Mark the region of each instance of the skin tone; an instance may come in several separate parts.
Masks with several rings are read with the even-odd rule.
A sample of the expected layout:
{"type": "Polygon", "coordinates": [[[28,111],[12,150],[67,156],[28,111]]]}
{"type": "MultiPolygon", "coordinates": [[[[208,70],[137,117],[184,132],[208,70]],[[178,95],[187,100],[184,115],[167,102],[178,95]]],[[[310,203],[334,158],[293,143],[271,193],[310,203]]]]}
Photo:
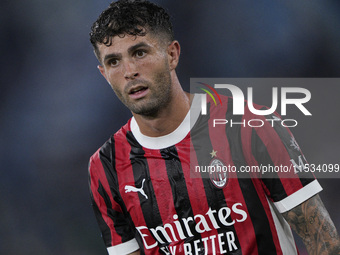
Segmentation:
{"type": "MultiPolygon", "coordinates": [[[[149,33],[144,36],[134,36],[114,37],[110,46],[98,44],[100,63],[98,67],[101,73],[108,82],[118,97],[131,111],[137,122],[141,132],[146,136],[155,137],[166,135],[174,131],[184,119],[189,110],[192,96],[183,91],[175,71],[179,61],[180,47],[178,41],[166,42],[149,33]]],[[[290,225],[303,240],[310,255],[332,255],[340,254],[340,246],[339,237],[332,221],[319,196],[313,197],[289,211],[282,214],[290,225]]],[[[139,255],[140,251],[135,251],[130,255],[139,255]]]]}
{"type": "Polygon", "coordinates": [[[132,253],[128,254],[129,255],[140,255],[139,249],[138,251],[136,251],[132,253]]]}
{"type": "Polygon", "coordinates": [[[318,194],[300,205],[285,213],[282,214],[292,228],[302,239],[310,255],[336,255],[340,254],[340,242],[338,233],[330,217],[318,194]]]}
{"type": "Polygon", "coordinates": [[[142,133],[147,136],[153,137],[162,136],[170,133],[176,129],[185,117],[190,107],[190,95],[183,91],[175,71],[178,64],[180,52],[180,44],[176,41],[166,43],[149,33],[144,36],[133,36],[127,35],[123,37],[114,37],[112,41],[112,45],[108,47],[102,44],[98,45],[102,65],[98,66],[101,73],[112,87],[118,97],[132,112],[142,133]]]}

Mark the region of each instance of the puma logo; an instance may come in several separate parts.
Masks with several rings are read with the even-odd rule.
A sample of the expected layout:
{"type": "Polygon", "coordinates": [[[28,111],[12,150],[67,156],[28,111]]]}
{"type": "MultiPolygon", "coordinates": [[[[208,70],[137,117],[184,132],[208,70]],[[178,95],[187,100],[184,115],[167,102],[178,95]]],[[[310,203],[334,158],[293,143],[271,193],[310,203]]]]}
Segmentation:
{"type": "Polygon", "coordinates": [[[143,184],[144,186],[145,179],[143,179],[141,188],[138,188],[128,185],[125,186],[125,193],[132,192],[140,192],[147,200],[148,198],[148,197],[145,193],[143,189],[143,184]]]}

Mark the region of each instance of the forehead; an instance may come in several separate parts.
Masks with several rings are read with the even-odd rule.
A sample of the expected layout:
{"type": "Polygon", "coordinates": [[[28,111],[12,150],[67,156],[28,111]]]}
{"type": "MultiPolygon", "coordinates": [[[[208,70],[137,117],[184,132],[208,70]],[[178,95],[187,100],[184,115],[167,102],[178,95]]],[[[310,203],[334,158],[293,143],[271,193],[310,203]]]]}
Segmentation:
{"type": "Polygon", "coordinates": [[[160,49],[162,46],[161,40],[156,37],[158,36],[153,36],[148,33],[144,36],[140,36],[126,35],[120,37],[118,36],[114,36],[111,40],[111,44],[108,46],[104,44],[101,43],[97,44],[98,50],[102,59],[108,54],[123,54],[128,52],[131,47],[138,44],[143,43],[151,47],[156,49],[160,49]]]}

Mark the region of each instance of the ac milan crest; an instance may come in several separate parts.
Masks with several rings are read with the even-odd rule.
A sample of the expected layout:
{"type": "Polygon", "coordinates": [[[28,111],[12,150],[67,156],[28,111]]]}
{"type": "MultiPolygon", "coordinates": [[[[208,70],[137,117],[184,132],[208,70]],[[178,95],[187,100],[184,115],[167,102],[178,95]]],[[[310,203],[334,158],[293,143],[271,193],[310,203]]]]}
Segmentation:
{"type": "Polygon", "coordinates": [[[221,189],[225,187],[227,185],[228,179],[228,173],[226,170],[226,168],[222,161],[216,158],[215,158],[211,161],[210,165],[209,169],[210,169],[209,173],[210,179],[214,186],[221,189]]]}

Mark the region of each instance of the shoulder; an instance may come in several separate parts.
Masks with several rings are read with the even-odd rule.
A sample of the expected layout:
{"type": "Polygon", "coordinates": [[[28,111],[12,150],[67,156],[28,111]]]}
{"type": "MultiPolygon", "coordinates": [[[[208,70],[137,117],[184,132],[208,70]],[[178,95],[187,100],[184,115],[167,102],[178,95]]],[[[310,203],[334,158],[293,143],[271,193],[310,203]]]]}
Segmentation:
{"type": "Polygon", "coordinates": [[[114,144],[118,144],[123,145],[123,141],[126,141],[126,136],[127,134],[130,130],[130,123],[131,119],[115,133],[100,147],[97,150],[90,158],[90,167],[91,169],[91,165],[95,165],[99,163],[100,163],[103,158],[110,159],[112,160],[114,156],[114,152],[116,145],[114,144]]]}

